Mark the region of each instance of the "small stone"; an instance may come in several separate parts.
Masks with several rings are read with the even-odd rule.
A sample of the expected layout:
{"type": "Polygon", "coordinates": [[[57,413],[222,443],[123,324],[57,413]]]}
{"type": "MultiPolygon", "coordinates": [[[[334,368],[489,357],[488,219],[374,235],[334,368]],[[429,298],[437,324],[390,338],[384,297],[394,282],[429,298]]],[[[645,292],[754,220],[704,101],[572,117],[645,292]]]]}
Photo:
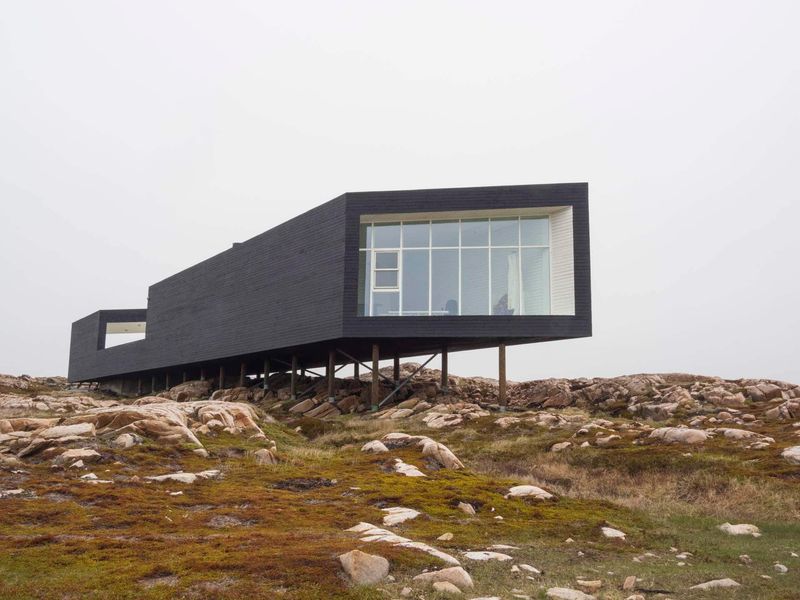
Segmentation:
{"type": "Polygon", "coordinates": [[[264,448],[262,448],[254,452],[253,456],[257,465],[262,466],[267,466],[274,465],[278,463],[277,459],[271,450],[264,448]]]}
{"type": "Polygon", "coordinates": [[[725,522],[717,528],[730,535],[750,535],[754,537],[761,537],[761,532],[757,526],[750,524],[735,524],[735,525],[725,522]]]}
{"type": "Polygon", "coordinates": [[[522,563],[517,565],[519,569],[535,575],[540,575],[541,571],[531,565],[522,563]]]}
{"type": "Polygon", "coordinates": [[[632,575],[625,578],[622,588],[625,591],[634,591],[637,581],[637,577],[632,575]]]}
{"type": "Polygon", "coordinates": [[[567,588],[549,588],[546,593],[547,598],[553,598],[557,600],[595,600],[595,596],[586,594],[578,590],[567,588]]]}
{"type": "Polygon", "coordinates": [[[400,595],[403,597],[410,597],[413,593],[413,589],[409,587],[405,587],[401,589],[400,595]]]}
{"type": "Polygon", "coordinates": [[[508,494],[506,494],[505,498],[520,497],[532,497],[536,499],[543,500],[550,499],[554,497],[552,494],[536,486],[530,485],[521,485],[510,488],[508,494]]]}
{"type": "Polygon", "coordinates": [[[487,561],[492,560],[503,561],[512,560],[513,557],[506,554],[489,551],[471,551],[463,553],[465,557],[471,560],[480,561],[487,561]]]}
{"type": "Polygon", "coordinates": [[[550,447],[550,451],[555,453],[560,452],[567,449],[572,446],[572,442],[566,441],[564,442],[557,443],[550,447]]]}
{"type": "Polygon", "coordinates": [[[738,556],[740,563],[741,563],[745,565],[751,565],[753,561],[752,560],[750,556],[746,554],[743,554],[738,556]]]}
{"type": "Polygon", "coordinates": [[[360,450],[364,452],[379,453],[384,453],[389,451],[386,445],[382,442],[378,440],[374,440],[364,444],[360,450]]]}
{"type": "Polygon", "coordinates": [[[340,563],[351,582],[356,585],[367,585],[376,584],[382,581],[389,573],[389,564],[388,560],[380,556],[367,554],[358,550],[353,550],[338,557],[340,563]]]}
{"type": "Polygon", "coordinates": [[[120,449],[127,449],[133,446],[137,443],[137,437],[129,433],[125,433],[118,436],[114,440],[111,445],[120,449]]]}
{"type": "Polygon", "coordinates": [[[446,532],[437,538],[437,540],[442,541],[449,541],[453,539],[453,534],[450,532],[446,532]]]}
{"type": "Polygon", "coordinates": [[[609,527],[601,527],[601,531],[606,538],[617,539],[626,539],[626,534],[620,530],[609,527]]]}
{"type": "Polygon", "coordinates": [[[780,563],[775,563],[774,565],[774,569],[777,573],[784,574],[788,572],[788,568],[784,565],[780,563]]]}
{"type": "Polygon", "coordinates": [[[415,518],[421,514],[420,512],[413,509],[402,507],[391,507],[382,509],[383,512],[388,513],[383,519],[383,524],[386,526],[393,526],[415,518]]]}
{"type": "Polygon", "coordinates": [[[73,462],[77,460],[81,460],[85,463],[92,463],[100,460],[101,456],[96,450],[90,449],[68,449],[53,460],[53,464],[60,466],[73,462]]]}
{"type": "Polygon", "coordinates": [[[451,583],[447,581],[440,581],[433,583],[433,587],[436,592],[453,595],[461,595],[462,593],[460,589],[451,583]]]}
{"type": "Polygon", "coordinates": [[[472,505],[464,502],[459,502],[457,508],[468,515],[475,515],[476,511],[472,505]]]}
{"type": "Polygon", "coordinates": [[[729,578],[722,578],[724,579],[713,580],[692,586],[689,589],[705,590],[723,588],[735,588],[740,587],[739,583],[729,578]]]}
{"type": "Polygon", "coordinates": [[[576,582],[577,586],[583,591],[588,593],[597,592],[602,586],[602,580],[587,580],[577,579],[576,582]]]}
{"type": "Polygon", "coordinates": [[[474,583],[470,575],[461,567],[451,567],[435,571],[423,573],[414,577],[413,581],[424,583],[430,583],[434,584],[438,582],[447,582],[462,590],[470,589],[474,587],[474,583]]]}

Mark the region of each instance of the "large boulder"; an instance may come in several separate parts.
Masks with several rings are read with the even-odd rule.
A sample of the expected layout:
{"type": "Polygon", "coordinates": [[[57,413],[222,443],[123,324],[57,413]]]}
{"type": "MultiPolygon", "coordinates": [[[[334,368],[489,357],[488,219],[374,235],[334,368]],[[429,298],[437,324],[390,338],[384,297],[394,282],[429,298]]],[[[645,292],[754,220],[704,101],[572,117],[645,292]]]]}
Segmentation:
{"type": "Polygon", "coordinates": [[[650,438],[658,439],[668,443],[695,444],[699,444],[703,443],[709,438],[709,434],[705,431],[701,430],[682,427],[665,427],[653,430],[650,434],[650,438]]]}
{"type": "Polygon", "coordinates": [[[206,398],[210,395],[213,383],[209,380],[193,380],[185,382],[173,387],[167,392],[163,393],[171,399],[180,402],[199,399],[206,398]]]}
{"type": "Polygon", "coordinates": [[[421,442],[423,456],[432,459],[445,468],[455,470],[464,468],[464,465],[448,447],[431,439],[428,439],[421,442]]]}
{"type": "Polygon", "coordinates": [[[800,446],[795,446],[785,449],[781,454],[782,458],[783,458],[791,464],[800,465],[800,446]]]}
{"type": "Polygon", "coordinates": [[[340,555],[338,559],[350,582],[355,585],[373,585],[381,582],[388,576],[389,570],[389,564],[388,560],[380,556],[368,554],[359,550],[353,550],[345,554],[340,555]]]}

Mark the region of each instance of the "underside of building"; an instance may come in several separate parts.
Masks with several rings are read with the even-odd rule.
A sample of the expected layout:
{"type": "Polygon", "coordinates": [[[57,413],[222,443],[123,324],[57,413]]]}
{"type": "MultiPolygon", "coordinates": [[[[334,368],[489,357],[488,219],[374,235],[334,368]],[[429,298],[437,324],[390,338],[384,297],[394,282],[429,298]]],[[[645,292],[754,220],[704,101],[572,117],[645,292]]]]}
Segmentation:
{"type": "Polygon", "coordinates": [[[505,346],[591,336],[591,308],[587,183],[347,193],[149,287],[147,309],[100,310],[72,324],[69,377],[72,382],[100,382],[130,394],[151,393],[189,379],[214,379],[219,387],[266,379],[263,374],[325,367],[331,381],[338,366],[350,363],[377,370],[378,360],[442,353],[445,379],[447,352],[500,346],[502,371],[505,346]]]}

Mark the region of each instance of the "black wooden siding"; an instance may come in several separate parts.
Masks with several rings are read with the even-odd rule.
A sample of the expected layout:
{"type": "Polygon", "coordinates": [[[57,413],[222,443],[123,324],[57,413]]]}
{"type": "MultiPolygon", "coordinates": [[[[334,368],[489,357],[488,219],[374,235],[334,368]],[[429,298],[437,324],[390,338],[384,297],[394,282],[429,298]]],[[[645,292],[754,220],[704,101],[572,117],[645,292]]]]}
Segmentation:
{"type": "Polygon", "coordinates": [[[82,381],[168,369],[217,365],[245,360],[258,365],[267,353],[285,362],[294,351],[308,367],[324,363],[328,348],[338,347],[367,360],[372,342],[380,342],[383,356],[395,352],[408,356],[437,349],[446,344],[452,350],[493,346],[502,340],[512,344],[591,336],[591,308],[587,187],[586,183],[358,193],[348,193],[154,285],[149,290],[146,339],[98,351],[98,340],[112,311],[101,311],[73,323],[69,380],[82,381]],[[359,219],[362,214],[471,210],[572,205],[575,269],[575,316],[357,317],[359,219]]]}

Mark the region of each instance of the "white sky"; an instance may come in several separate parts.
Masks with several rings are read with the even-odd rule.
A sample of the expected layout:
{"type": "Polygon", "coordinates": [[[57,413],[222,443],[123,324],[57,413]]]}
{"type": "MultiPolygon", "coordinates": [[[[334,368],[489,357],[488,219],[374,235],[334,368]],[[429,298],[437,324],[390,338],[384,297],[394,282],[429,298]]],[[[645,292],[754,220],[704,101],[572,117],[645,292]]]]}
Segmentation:
{"type": "MultiPolygon", "coordinates": [[[[0,14],[0,373],[65,374],[71,322],[100,308],[145,307],[148,285],[347,191],[582,181],[590,182],[594,331],[592,339],[509,348],[509,377],[516,379],[671,371],[800,380],[800,258],[798,171],[800,152],[800,2],[280,2],[33,2],[2,0],[0,14]]],[[[452,355],[452,373],[495,376],[496,353],[485,351],[452,355]]]]}

